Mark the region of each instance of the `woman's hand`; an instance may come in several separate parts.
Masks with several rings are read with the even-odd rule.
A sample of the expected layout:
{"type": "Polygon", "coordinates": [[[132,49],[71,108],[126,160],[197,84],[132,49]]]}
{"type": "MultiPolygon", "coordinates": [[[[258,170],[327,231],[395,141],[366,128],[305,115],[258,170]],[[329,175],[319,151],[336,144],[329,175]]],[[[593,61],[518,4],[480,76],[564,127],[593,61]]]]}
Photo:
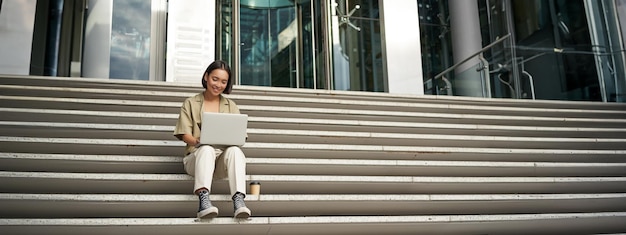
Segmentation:
{"type": "Polygon", "coordinates": [[[199,138],[196,138],[194,137],[190,134],[184,134],[182,138],[182,139],[186,144],[194,146],[197,146],[200,142],[199,138]]]}

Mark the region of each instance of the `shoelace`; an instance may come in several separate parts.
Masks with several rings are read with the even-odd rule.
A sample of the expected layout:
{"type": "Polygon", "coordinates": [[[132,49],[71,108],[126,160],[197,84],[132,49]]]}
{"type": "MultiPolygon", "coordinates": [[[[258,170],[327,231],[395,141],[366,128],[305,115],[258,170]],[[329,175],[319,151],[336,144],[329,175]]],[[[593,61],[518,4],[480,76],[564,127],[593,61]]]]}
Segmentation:
{"type": "Polygon", "coordinates": [[[212,205],[209,199],[209,192],[205,190],[202,190],[198,195],[200,200],[199,201],[199,211],[212,207],[212,205]]]}
{"type": "Polygon", "coordinates": [[[232,199],[233,199],[234,206],[235,210],[240,209],[238,208],[246,207],[244,200],[245,196],[244,194],[238,192],[238,193],[235,194],[232,199]]]}

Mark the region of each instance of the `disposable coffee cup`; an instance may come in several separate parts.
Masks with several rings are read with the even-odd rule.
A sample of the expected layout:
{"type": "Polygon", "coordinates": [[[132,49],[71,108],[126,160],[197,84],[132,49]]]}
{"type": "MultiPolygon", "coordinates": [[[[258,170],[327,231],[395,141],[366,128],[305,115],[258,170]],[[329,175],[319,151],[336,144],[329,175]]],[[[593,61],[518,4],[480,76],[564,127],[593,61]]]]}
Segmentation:
{"type": "Polygon", "coordinates": [[[260,182],[256,181],[252,181],[251,183],[250,181],[250,194],[253,195],[259,195],[260,193],[260,189],[261,185],[260,182]]]}

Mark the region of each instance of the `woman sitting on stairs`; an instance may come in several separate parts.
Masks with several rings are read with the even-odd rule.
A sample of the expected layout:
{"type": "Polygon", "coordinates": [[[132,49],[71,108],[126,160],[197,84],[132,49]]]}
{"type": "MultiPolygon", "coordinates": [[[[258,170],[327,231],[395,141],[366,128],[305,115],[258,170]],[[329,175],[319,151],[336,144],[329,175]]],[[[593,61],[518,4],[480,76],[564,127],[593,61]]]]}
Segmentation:
{"type": "Polygon", "coordinates": [[[215,61],[208,66],[202,77],[202,83],[205,91],[194,96],[187,98],[182,105],[178,121],[173,135],[187,144],[183,161],[185,170],[189,175],[194,176],[194,192],[199,198],[198,218],[210,218],[218,216],[218,208],[212,205],[209,199],[214,172],[216,178],[223,178],[228,177],[230,190],[234,206],[234,218],[248,218],[252,212],[246,207],[244,200],[246,193],[246,162],[245,155],[239,147],[234,146],[223,148],[218,148],[208,145],[199,145],[200,129],[197,123],[201,123],[202,112],[241,113],[235,103],[221,94],[229,94],[232,88],[231,71],[228,65],[222,61],[215,61]]]}

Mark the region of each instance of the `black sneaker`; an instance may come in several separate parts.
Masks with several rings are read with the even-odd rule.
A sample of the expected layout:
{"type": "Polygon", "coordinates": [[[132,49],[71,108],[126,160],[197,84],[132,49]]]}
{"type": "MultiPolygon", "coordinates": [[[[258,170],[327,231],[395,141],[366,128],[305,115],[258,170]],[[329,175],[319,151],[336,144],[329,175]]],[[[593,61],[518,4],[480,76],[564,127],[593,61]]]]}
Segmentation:
{"type": "Polygon", "coordinates": [[[198,193],[199,200],[199,210],[198,208],[197,218],[201,219],[212,218],[216,217],[218,214],[218,208],[213,206],[210,201],[209,196],[209,191],[207,190],[203,190],[198,193]]]}
{"type": "Polygon", "coordinates": [[[234,217],[237,218],[247,218],[251,216],[251,212],[246,206],[244,201],[245,195],[245,194],[238,192],[232,197],[234,208],[234,217]]]}

